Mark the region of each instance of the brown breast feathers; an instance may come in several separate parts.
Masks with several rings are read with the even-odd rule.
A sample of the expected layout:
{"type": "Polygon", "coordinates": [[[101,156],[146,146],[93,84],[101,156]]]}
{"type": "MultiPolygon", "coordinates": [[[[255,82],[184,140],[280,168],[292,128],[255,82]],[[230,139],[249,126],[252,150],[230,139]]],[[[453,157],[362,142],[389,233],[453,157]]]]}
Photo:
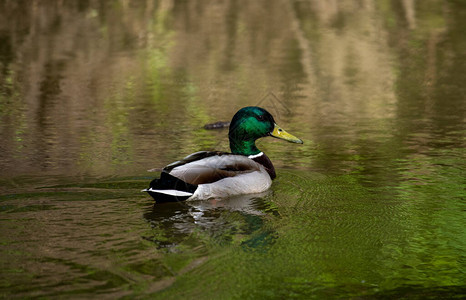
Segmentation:
{"type": "Polygon", "coordinates": [[[272,180],[277,177],[276,176],[276,175],[274,167],[271,161],[266,155],[265,152],[263,155],[256,157],[253,158],[254,161],[264,166],[265,168],[272,180]]]}

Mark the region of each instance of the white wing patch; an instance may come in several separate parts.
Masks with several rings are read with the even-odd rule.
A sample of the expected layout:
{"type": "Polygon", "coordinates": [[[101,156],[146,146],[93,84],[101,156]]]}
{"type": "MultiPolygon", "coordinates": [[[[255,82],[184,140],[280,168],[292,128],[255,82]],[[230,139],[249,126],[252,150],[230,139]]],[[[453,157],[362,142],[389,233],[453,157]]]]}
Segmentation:
{"type": "Polygon", "coordinates": [[[173,196],[190,196],[194,194],[192,193],[181,191],[175,190],[169,189],[171,190],[160,190],[149,188],[147,189],[141,190],[144,192],[151,192],[160,193],[173,196]]]}

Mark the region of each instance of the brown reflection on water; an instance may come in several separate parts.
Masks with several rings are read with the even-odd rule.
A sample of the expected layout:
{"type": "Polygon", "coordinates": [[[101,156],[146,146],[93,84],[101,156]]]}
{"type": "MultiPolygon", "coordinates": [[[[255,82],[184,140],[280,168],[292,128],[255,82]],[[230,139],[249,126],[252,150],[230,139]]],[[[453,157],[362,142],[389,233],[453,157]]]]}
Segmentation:
{"type": "Polygon", "coordinates": [[[46,172],[56,174],[113,174],[117,172],[138,172],[163,165],[193,151],[204,149],[229,150],[225,132],[207,132],[200,129],[205,123],[228,119],[242,106],[259,104],[270,110],[282,125],[308,142],[298,150],[287,144],[261,142],[261,147],[270,153],[292,152],[287,162],[272,154],[277,166],[325,169],[352,170],[354,166],[343,166],[332,157],[338,153],[360,156],[371,152],[373,143],[389,148],[404,147],[411,133],[421,131],[428,141],[456,132],[449,143],[458,143],[458,133],[464,132],[465,105],[464,98],[465,55],[462,29],[465,25],[464,8],[461,3],[438,1],[286,1],[166,1],[133,3],[124,1],[52,2],[33,1],[28,5],[15,1],[1,1],[0,6],[0,92],[1,144],[0,165],[5,175],[46,172]]]}

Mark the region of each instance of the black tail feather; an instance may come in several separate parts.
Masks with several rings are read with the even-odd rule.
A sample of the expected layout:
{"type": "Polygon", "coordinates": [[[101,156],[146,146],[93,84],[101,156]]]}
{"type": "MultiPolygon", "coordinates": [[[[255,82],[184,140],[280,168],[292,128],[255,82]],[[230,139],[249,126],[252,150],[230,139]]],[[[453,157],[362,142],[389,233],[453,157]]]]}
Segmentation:
{"type": "MultiPolygon", "coordinates": [[[[154,190],[173,190],[191,193],[192,195],[196,190],[198,185],[193,185],[185,182],[171,175],[166,172],[162,172],[160,179],[155,179],[150,182],[150,188],[154,190]]],[[[166,194],[162,192],[157,192],[146,190],[154,199],[157,203],[172,202],[176,202],[183,201],[189,198],[191,196],[178,196],[166,194]]]]}

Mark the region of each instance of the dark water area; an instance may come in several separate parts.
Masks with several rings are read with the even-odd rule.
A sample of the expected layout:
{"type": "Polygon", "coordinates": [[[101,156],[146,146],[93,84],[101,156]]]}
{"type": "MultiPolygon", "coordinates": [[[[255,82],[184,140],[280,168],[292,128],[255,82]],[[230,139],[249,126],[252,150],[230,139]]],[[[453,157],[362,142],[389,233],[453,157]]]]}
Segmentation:
{"type": "Polygon", "coordinates": [[[466,34],[466,5],[464,1],[416,0],[344,1],[16,1],[0,0],[0,261],[0,298],[124,298],[187,299],[278,298],[430,299],[466,297],[466,34]],[[142,191],[158,173],[146,171],[162,167],[200,149],[228,151],[228,129],[206,130],[204,124],[229,120],[240,107],[254,105],[266,108],[281,127],[305,141],[302,146],[266,137],[257,144],[273,161],[278,174],[270,190],[263,194],[158,205],[142,191]]]}

